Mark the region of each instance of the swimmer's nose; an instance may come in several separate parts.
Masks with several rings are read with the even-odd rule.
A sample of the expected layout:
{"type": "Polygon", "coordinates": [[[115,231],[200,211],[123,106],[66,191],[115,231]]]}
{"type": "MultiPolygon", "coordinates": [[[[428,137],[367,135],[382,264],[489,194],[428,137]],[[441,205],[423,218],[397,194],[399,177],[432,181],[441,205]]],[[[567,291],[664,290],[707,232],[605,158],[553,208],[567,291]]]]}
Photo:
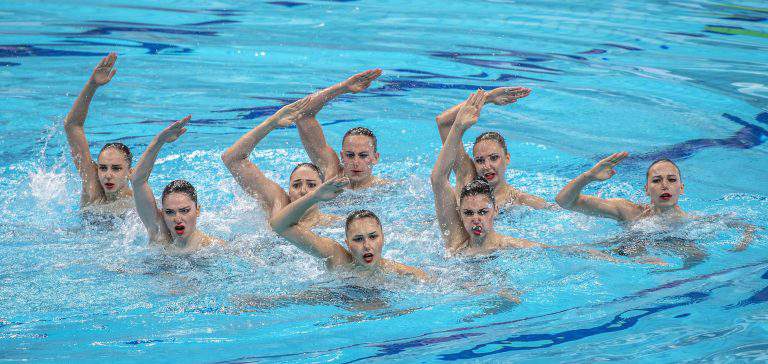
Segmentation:
{"type": "Polygon", "coordinates": [[[306,195],[308,191],[307,190],[306,185],[302,185],[302,186],[299,191],[302,196],[306,195]]]}

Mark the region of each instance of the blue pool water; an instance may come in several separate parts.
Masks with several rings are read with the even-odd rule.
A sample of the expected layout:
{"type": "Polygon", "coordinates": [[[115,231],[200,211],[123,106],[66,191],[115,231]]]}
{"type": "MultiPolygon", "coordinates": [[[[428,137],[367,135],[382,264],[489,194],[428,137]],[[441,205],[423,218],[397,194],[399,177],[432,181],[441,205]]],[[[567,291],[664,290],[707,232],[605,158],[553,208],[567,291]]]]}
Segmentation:
{"type": "MultiPolygon", "coordinates": [[[[729,252],[741,235],[722,221],[734,218],[764,227],[768,219],[768,8],[764,2],[654,1],[569,2],[551,1],[281,1],[135,2],[68,4],[13,1],[0,4],[0,254],[0,361],[73,362],[344,362],[367,361],[442,362],[466,359],[479,362],[581,362],[603,360],[658,362],[720,362],[768,360],[768,249],[764,230],[745,252],[729,252]],[[723,215],[669,232],[654,232],[654,226],[637,227],[667,240],[693,241],[707,258],[661,250],[653,252],[671,263],[670,267],[608,263],[537,250],[504,252],[484,261],[446,258],[435,222],[428,176],[440,147],[434,117],[475,89],[520,84],[534,89],[531,96],[509,107],[488,106],[465,141],[486,130],[498,130],[507,138],[512,158],[508,175],[513,185],[551,200],[568,181],[603,156],[623,149],[632,153],[609,182],[590,186],[587,192],[644,202],[644,170],[653,159],[666,156],[679,162],[686,188],[680,206],[696,215],[723,215]],[[220,161],[220,155],[231,143],[285,103],[374,66],[385,71],[367,92],[339,98],[319,115],[330,143],[337,148],[346,129],[363,124],[378,133],[381,158],[377,173],[398,183],[372,191],[348,192],[327,210],[341,215],[358,206],[377,212],[384,222],[385,256],[427,270],[437,282],[421,284],[390,277],[364,281],[325,271],[322,262],[303,253],[270,233],[258,204],[241,191],[220,161]],[[106,141],[124,141],[139,155],[154,135],[172,120],[193,114],[188,134],[164,149],[150,181],[156,192],[171,179],[186,178],[197,186],[203,210],[198,227],[227,241],[229,246],[188,257],[169,257],[147,246],[145,231],[134,214],[105,226],[85,225],[77,213],[80,186],[62,131],[62,121],[94,65],[109,51],[118,51],[117,76],[94,100],[85,129],[95,153],[106,141]],[[500,288],[520,291],[521,305],[510,304],[495,295],[500,288]],[[484,286],[481,293],[466,290],[467,281],[484,286]]],[[[500,216],[496,226],[503,232],[554,245],[596,243],[627,234],[617,223],[560,211],[536,211],[518,207],[500,216]]],[[[251,157],[284,187],[293,164],[307,160],[294,128],[272,132],[251,157]]],[[[341,239],[343,226],[320,229],[320,234],[341,239]]]]}

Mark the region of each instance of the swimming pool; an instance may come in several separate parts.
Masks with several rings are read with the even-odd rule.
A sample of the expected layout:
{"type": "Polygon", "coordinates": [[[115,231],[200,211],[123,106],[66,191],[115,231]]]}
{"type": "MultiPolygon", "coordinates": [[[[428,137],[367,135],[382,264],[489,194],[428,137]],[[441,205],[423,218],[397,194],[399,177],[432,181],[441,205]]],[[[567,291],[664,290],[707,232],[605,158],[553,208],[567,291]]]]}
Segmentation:
{"type": "MultiPolygon", "coordinates": [[[[468,359],[480,362],[629,360],[655,362],[765,360],[768,356],[768,279],[765,232],[745,252],[728,252],[740,235],[720,222],[703,222],[669,233],[668,237],[692,240],[709,255],[702,263],[660,251],[671,267],[601,262],[544,251],[505,252],[484,260],[446,259],[436,226],[428,177],[440,147],[434,117],[479,87],[521,85],[533,88],[533,95],[509,107],[488,106],[465,142],[485,130],[500,130],[509,141],[512,185],[551,200],[564,184],[604,155],[626,149],[631,155],[611,181],[590,187],[587,192],[644,202],[643,175],[649,162],[663,155],[678,160],[687,189],[680,206],[699,215],[722,214],[765,227],[768,208],[766,144],[768,137],[768,10],[762,2],[568,2],[475,2],[293,1],[191,3],[143,1],[77,4],[7,2],[0,5],[0,78],[3,84],[0,108],[0,356],[4,361],[295,362],[388,360],[434,362],[468,359]],[[319,115],[330,143],[337,147],[345,130],[361,124],[376,131],[382,155],[377,174],[400,182],[376,191],[346,192],[342,202],[326,208],[343,215],[354,206],[366,206],[382,217],[386,239],[384,256],[426,269],[438,282],[418,284],[405,280],[360,281],[325,271],[322,264],[269,233],[259,206],[239,189],[219,159],[225,148],[284,103],[374,66],[385,71],[367,92],[339,98],[319,115]],[[135,216],[96,226],[85,225],[77,213],[79,185],[62,130],[62,121],[96,61],[108,51],[118,51],[117,76],[95,98],[85,127],[94,151],[107,141],[124,141],[138,154],[167,122],[192,113],[190,131],[178,142],[164,147],[150,182],[156,190],[174,178],[189,179],[198,188],[203,212],[199,228],[229,241],[229,246],[185,258],[169,257],[147,247],[144,229],[135,216]],[[516,306],[497,297],[494,290],[504,287],[520,291],[522,303],[516,306]],[[471,293],[462,287],[468,280],[488,287],[485,293],[471,293]]],[[[601,242],[624,234],[616,223],[559,211],[537,211],[520,208],[504,213],[496,224],[502,232],[555,245],[601,242]]],[[[307,160],[294,128],[272,132],[251,157],[284,186],[293,163],[307,160]]],[[[321,230],[324,235],[342,238],[342,225],[321,230]]]]}

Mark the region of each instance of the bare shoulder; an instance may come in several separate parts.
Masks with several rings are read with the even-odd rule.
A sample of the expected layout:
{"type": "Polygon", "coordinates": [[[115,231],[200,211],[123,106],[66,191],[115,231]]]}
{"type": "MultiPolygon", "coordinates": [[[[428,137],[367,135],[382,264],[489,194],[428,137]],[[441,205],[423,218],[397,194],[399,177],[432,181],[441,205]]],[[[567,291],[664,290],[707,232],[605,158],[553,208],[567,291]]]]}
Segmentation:
{"type": "Polygon", "coordinates": [[[646,205],[640,205],[626,199],[618,198],[615,198],[606,200],[615,205],[619,214],[619,220],[624,221],[633,221],[642,218],[644,213],[650,208],[646,205]]]}
{"type": "Polygon", "coordinates": [[[203,240],[200,245],[206,247],[215,245],[222,246],[226,245],[226,242],[222,239],[215,237],[210,236],[206,234],[203,234],[203,240]]]}
{"type": "Polygon", "coordinates": [[[403,275],[411,276],[421,281],[426,281],[430,277],[424,271],[418,268],[413,267],[394,261],[386,259],[382,259],[382,266],[388,271],[403,275]]]}
{"type": "Polygon", "coordinates": [[[522,238],[517,238],[504,235],[500,235],[500,241],[499,248],[512,248],[523,249],[541,247],[545,247],[544,244],[532,241],[522,238]]]}
{"type": "Polygon", "coordinates": [[[554,205],[547,202],[544,198],[519,190],[513,187],[510,187],[510,190],[506,197],[505,203],[517,205],[523,205],[531,207],[535,209],[551,209],[554,205]]]}

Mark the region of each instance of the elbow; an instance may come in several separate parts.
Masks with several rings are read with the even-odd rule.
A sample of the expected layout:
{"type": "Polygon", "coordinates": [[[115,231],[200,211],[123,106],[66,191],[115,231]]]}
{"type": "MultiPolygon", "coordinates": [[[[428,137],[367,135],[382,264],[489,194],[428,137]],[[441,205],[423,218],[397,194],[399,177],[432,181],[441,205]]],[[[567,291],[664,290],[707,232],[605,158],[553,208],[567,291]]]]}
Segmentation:
{"type": "Polygon", "coordinates": [[[221,158],[224,164],[228,167],[229,167],[235,162],[234,153],[228,149],[228,150],[224,152],[221,156],[221,158]]]}
{"type": "Polygon", "coordinates": [[[562,191],[556,196],[555,200],[558,206],[559,205],[561,208],[566,209],[571,209],[572,205],[573,205],[573,201],[568,201],[568,200],[562,191]]]}

